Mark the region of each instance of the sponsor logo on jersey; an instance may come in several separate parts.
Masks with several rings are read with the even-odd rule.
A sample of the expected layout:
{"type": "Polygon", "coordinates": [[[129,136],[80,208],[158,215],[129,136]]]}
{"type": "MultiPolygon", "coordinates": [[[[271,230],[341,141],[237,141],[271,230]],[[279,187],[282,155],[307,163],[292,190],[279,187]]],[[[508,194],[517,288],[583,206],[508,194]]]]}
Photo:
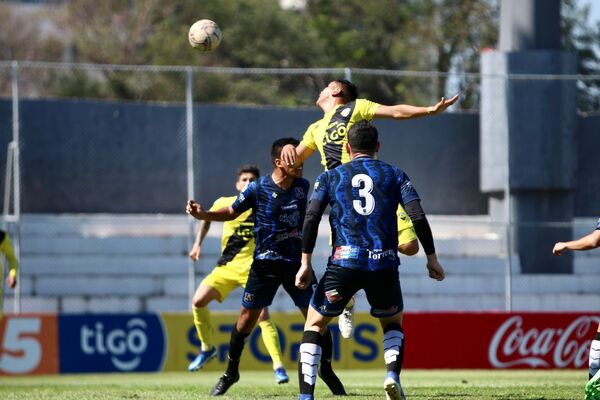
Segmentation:
{"type": "Polygon", "coordinates": [[[302,232],[297,229],[295,229],[291,232],[287,232],[279,234],[276,235],[275,240],[277,242],[289,239],[293,239],[297,238],[301,239],[302,237],[302,232]]]}
{"type": "Polygon", "coordinates": [[[354,259],[358,259],[359,257],[359,252],[360,248],[359,247],[351,246],[338,246],[335,250],[333,257],[334,260],[354,259]]]}
{"type": "Polygon", "coordinates": [[[373,260],[377,260],[385,258],[396,258],[397,256],[397,251],[394,249],[390,249],[385,251],[381,250],[368,250],[368,258],[373,260]]]}

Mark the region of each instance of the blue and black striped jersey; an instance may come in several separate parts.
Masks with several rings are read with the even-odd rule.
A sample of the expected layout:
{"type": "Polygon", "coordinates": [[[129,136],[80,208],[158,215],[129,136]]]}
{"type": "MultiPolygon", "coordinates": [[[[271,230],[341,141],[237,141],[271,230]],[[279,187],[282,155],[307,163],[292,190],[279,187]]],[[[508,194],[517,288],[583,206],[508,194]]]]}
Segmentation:
{"type": "Polygon", "coordinates": [[[302,228],[306,211],[309,184],[307,180],[300,178],[295,178],[290,186],[286,191],[276,185],[269,174],[248,185],[246,189],[239,194],[232,207],[237,212],[244,212],[252,207],[255,218],[254,232],[255,242],[254,260],[274,260],[299,263],[301,259],[301,250],[302,228]]]}
{"type": "Polygon", "coordinates": [[[376,270],[398,267],[399,263],[397,252],[398,240],[396,211],[399,204],[403,205],[414,200],[420,200],[418,195],[406,173],[396,167],[370,157],[359,157],[336,168],[321,174],[317,179],[311,199],[331,205],[330,220],[333,247],[329,262],[332,264],[355,269],[376,270]]]}

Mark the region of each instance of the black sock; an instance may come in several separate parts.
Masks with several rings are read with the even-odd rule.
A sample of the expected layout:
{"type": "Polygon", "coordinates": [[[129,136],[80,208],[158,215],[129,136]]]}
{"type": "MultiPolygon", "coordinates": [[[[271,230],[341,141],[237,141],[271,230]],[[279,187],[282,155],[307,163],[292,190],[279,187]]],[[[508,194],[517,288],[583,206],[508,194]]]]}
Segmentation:
{"type": "Polygon", "coordinates": [[[401,326],[396,323],[388,324],[384,329],[384,335],[383,342],[384,356],[387,369],[388,372],[392,372],[399,376],[402,367],[404,355],[404,334],[401,326]]]}
{"type": "Polygon", "coordinates": [[[231,334],[229,349],[229,359],[228,366],[226,371],[227,375],[234,375],[239,373],[239,364],[242,352],[244,347],[245,341],[249,334],[242,333],[238,331],[235,327],[231,334]]]}
{"type": "Polygon", "coordinates": [[[321,339],[322,352],[321,363],[321,372],[327,373],[332,371],[332,367],[331,364],[333,356],[333,344],[332,333],[328,327],[321,339]]]}
{"type": "Polygon", "coordinates": [[[318,366],[321,359],[322,349],[320,344],[321,340],[321,336],[318,332],[312,331],[304,331],[298,359],[298,370],[300,394],[313,394],[315,386],[318,366]]]}

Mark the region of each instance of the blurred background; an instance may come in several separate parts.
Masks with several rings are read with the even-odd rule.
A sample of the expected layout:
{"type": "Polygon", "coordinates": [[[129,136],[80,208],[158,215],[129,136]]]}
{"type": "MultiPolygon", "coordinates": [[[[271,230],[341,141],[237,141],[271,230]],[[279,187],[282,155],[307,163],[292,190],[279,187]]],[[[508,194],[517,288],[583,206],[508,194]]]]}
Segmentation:
{"type": "MultiPolygon", "coordinates": [[[[187,256],[197,225],[183,213],[187,198],[194,197],[208,207],[217,197],[235,194],[236,167],[244,163],[256,163],[264,174],[270,171],[270,143],[282,135],[301,138],[307,126],[322,115],[313,102],[331,79],[348,78],[357,84],[360,96],[385,104],[429,105],[460,92],[460,101],[443,115],[404,122],[377,121],[382,143],[380,158],[406,170],[418,190],[433,229],[438,255],[449,276],[441,285],[426,277],[424,254],[402,259],[401,276],[406,309],[413,311],[467,310],[572,311],[597,310],[600,305],[600,256],[592,252],[552,257],[552,245],[593,231],[600,212],[600,180],[595,164],[600,143],[600,27],[598,2],[567,0],[534,1],[452,0],[349,0],[129,1],[0,1],[0,153],[3,223],[12,236],[21,264],[18,289],[5,292],[5,312],[75,313],[188,311],[196,283],[212,269],[220,251],[220,225],[214,223],[197,266],[187,256]],[[224,38],[219,48],[207,54],[193,50],[186,39],[190,24],[204,17],[218,22],[224,38]]],[[[323,272],[328,254],[328,224],[324,218],[316,251],[318,274],[323,272]]],[[[323,170],[316,155],[307,162],[304,175],[311,181],[323,170]]],[[[241,291],[211,309],[238,310],[241,291]]],[[[272,310],[282,311],[294,308],[285,293],[279,293],[272,310]]],[[[365,299],[359,296],[358,310],[367,310],[365,299]]]]}

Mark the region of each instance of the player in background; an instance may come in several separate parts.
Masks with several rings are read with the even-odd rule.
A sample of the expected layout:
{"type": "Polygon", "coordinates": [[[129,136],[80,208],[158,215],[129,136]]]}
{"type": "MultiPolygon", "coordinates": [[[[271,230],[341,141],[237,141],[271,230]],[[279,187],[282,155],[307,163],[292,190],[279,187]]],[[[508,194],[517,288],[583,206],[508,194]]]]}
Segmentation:
{"type": "MultiPolygon", "coordinates": [[[[261,310],[271,304],[279,286],[283,286],[305,317],[313,290],[312,284],[300,290],[295,285],[295,276],[300,267],[302,228],[306,209],[309,187],[308,181],[302,178],[302,166],[289,166],[281,160],[281,149],[287,144],[297,145],[298,141],[292,138],[283,138],[274,142],[271,149],[271,156],[274,167],[272,173],[249,184],[238,196],[231,206],[207,212],[195,200],[189,200],[185,211],[199,220],[224,221],[235,219],[245,212],[252,210],[255,218],[254,232],[255,246],[254,257],[243,296],[240,314],[231,335],[227,370],[212,389],[211,396],[223,395],[239,378],[239,364],[245,341],[258,320],[261,310]]],[[[333,371],[330,363],[324,363],[318,373],[334,394],[346,394],[343,386],[333,371]]],[[[324,352],[331,354],[333,350],[331,333],[327,329],[324,339],[324,352]]]]}
{"type": "MultiPolygon", "coordinates": [[[[596,334],[590,345],[589,364],[589,380],[585,387],[586,400],[596,400],[600,399],[600,323],[596,334]]],[[[599,218],[595,230],[589,234],[573,241],[563,242],[558,242],[554,245],[553,254],[559,256],[566,250],[590,250],[600,247],[600,220],[599,218]]]]}
{"type": "MultiPolygon", "coordinates": [[[[323,173],[317,178],[307,211],[303,229],[302,252],[302,264],[296,278],[297,288],[306,288],[312,278],[312,253],[316,241],[319,223],[327,205],[331,205],[330,222],[333,239],[332,251],[325,274],[320,280],[311,301],[300,349],[299,366],[300,400],[312,400],[316,382],[315,370],[321,359],[321,334],[331,319],[341,314],[347,303],[358,290],[364,289],[371,308],[371,314],[379,320],[384,332],[383,340],[384,356],[388,372],[383,385],[388,399],[405,399],[399,377],[404,355],[404,334],[402,328],[403,303],[398,271],[399,261],[397,251],[398,243],[396,213],[399,204],[404,206],[419,232],[428,232],[421,240],[426,252],[431,253],[434,248],[433,238],[417,193],[407,175],[401,170],[374,158],[379,146],[377,129],[365,120],[349,128],[346,146],[351,161],[341,166],[323,173]]],[[[445,277],[443,268],[437,263],[427,264],[430,278],[440,281],[445,277]]]]}
{"type": "MultiPolygon", "coordinates": [[[[458,94],[448,100],[442,99],[437,104],[427,107],[422,107],[404,104],[400,104],[389,106],[376,103],[366,99],[359,99],[356,85],[346,80],[334,80],[323,89],[316,100],[316,104],[324,113],[323,117],[309,126],[304,135],[300,145],[296,147],[286,146],[282,153],[283,160],[291,165],[297,163],[302,164],[315,150],[321,154],[321,163],[327,171],[349,161],[350,158],[345,146],[347,139],[346,134],[353,124],[361,120],[370,121],[375,118],[400,120],[416,118],[440,114],[458,100],[458,94]]],[[[338,320],[341,335],[347,339],[351,336],[353,329],[353,308],[354,302],[352,299],[338,320]]],[[[438,263],[436,254],[427,254],[429,263],[438,263]]],[[[405,210],[399,209],[398,214],[403,214],[405,210]]],[[[399,226],[401,232],[407,226],[399,226]]]]}
{"type": "MultiPolygon", "coordinates": [[[[5,257],[7,260],[9,268],[8,274],[6,279],[6,283],[9,288],[14,289],[17,284],[18,261],[15,255],[13,247],[9,236],[7,232],[3,230],[0,230],[0,253],[3,253],[0,257],[0,277],[4,276],[4,267],[3,258],[5,257]]],[[[2,291],[2,285],[0,285],[0,319],[2,319],[3,313],[3,298],[4,294],[2,291]]]]}
{"type": "MultiPolygon", "coordinates": [[[[198,355],[188,366],[188,371],[196,371],[200,369],[209,361],[217,355],[217,351],[213,341],[213,329],[208,304],[214,300],[221,302],[228,296],[230,292],[239,286],[245,287],[253,257],[255,245],[253,233],[254,217],[250,209],[232,220],[224,223],[221,244],[221,256],[212,272],[206,276],[198,287],[192,299],[194,324],[201,343],[201,349],[198,355]]],[[[264,308],[261,312],[258,319],[264,344],[272,359],[276,382],[280,384],[290,382],[284,367],[277,328],[269,318],[268,308],[264,308]]],[[[253,165],[243,165],[238,170],[235,186],[239,194],[249,183],[259,178],[260,174],[259,169],[253,165]]],[[[199,260],[201,253],[201,245],[210,228],[210,221],[201,221],[195,241],[189,255],[195,261],[199,260]]],[[[209,211],[213,211],[232,205],[237,196],[218,198],[209,211]]]]}

